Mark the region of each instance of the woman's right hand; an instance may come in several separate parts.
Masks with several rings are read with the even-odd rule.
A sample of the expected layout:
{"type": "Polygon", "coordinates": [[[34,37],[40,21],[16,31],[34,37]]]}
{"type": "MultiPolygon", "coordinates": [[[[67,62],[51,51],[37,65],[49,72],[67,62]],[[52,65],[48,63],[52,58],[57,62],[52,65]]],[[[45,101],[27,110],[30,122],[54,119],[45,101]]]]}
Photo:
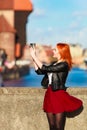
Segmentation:
{"type": "Polygon", "coordinates": [[[30,46],[30,48],[29,46],[31,56],[34,57],[36,55],[36,51],[35,47],[30,46]]]}

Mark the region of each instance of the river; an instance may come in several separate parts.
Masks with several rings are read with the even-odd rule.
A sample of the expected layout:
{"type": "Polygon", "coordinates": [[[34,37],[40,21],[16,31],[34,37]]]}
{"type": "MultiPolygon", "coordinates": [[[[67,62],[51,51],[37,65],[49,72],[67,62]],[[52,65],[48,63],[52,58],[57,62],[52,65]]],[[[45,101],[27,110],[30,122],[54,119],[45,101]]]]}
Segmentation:
{"type": "MultiPolygon", "coordinates": [[[[37,75],[34,70],[35,69],[31,69],[30,72],[30,74],[19,79],[15,80],[5,81],[4,85],[7,87],[41,87],[41,83],[40,85],[41,79],[44,77],[41,75],[37,75]]],[[[68,78],[67,76],[66,86],[69,87],[87,87],[87,70],[85,70],[77,68],[73,68],[69,73],[68,78]]]]}

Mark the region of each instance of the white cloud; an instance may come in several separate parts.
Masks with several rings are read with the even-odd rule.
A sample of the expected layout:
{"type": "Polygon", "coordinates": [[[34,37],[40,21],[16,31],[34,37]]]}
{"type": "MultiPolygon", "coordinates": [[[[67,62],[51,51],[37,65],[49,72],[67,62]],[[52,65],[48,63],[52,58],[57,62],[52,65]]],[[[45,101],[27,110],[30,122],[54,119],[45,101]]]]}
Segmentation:
{"type": "Polygon", "coordinates": [[[35,8],[33,12],[33,15],[37,17],[38,16],[44,16],[45,14],[45,10],[41,8],[42,9],[38,8],[35,8]]]}
{"type": "Polygon", "coordinates": [[[70,29],[75,29],[79,27],[79,23],[76,21],[72,21],[69,26],[70,29]]]}
{"type": "Polygon", "coordinates": [[[50,32],[54,30],[53,29],[52,27],[48,27],[48,29],[46,29],[50,32]]]}
{"type": "Polygon", "coordinates": [[[82,8],[86,8],[85,7],[87,8],[87,0],[73,0],[73,2],[78,8],[78,6],[82,8]]]}
{"type": "Polygon", "coordinates": [[[59,40],[65,41],[71,43],[77,43],[81,44],[83,48],[86,47],[87,49],[87,34],[86,36],[87,32],[87,28],[84,28],[79,31],[71,31],[67,30],[66,34],[65,32],[61,35],[60,36],[61,39],[59,40]]]}
{"type": "Polygon", "coordinates": [[[87,16],[87,9],[86,11],[84,10],[82,11],[76,11],[72,14],[74,15],[72,16],[81,17],[87,16]]]}
{"type": "Polygon", "coordinates": [[[30,40],[32,42],[40,43],[45,44],[49,44],[54,45],[58,42],[64,42],[73,43],[77,43],[81,44],[83,48],[86,47],[87,49],[87,28],[82,28],[79,32],[77,29],[77,31],[68,29],[66,30],[60,30],[54,29],[53,31],[51,27],[50,27],[46,30],[42,30],[41,28],[35,29],[35,31],[30,33],[30,37],[27,38],[29,38],[28,41],[30,40]]]}
{"type": "MultiPolygon", "coordinates": [[[[87,27],[86,23],[87,19],[86,20],[87,14],[87,0],[80,1],[78,0],[73,0],[73,5],[76,7],[69,13],[65,11],[65,15],[62,15],[63,12],[60,12],[58,15],[58,12],[55,13],[52,11],[52,13],[50,12],[49,15],[48,14],[47,12],[49,12],[49,10],[45,10],[44,6],[42,6],[38,5],[37,8],[36,6],[31,16],[34,17],[30,20],[31,22],[31,26],[29,21],[29,24],[30,26],[28,30],[27,39],[28,41],[41,43],[45,44],[54,44],[54,45],[58,42],[64,42],[77,43],[82,44],[83,47],[87,47],[87,27]],[[60,19],[59,21],[60,16],[62,16],[66,19],[62,19],[64,20],[60,19]],[[64,16],[67,15],[68,21],[64,16]],[[53,20],[49,23],[48,21],[52,20],[51,19],[53,20]],[[62,23],[58,22],[61,21],[62,21],[62,23]],[[51,14],[53,13],[55,14],[51,14]],[[47,18],[47,14],[48,16],[47,18]],[[57,24],[56,22],[57,20],[57,24]],[[43,17],[44,16],[46,17],[43,17]],[[42,19],[39,19],[40,18],[42,19]]],[[[41,2],[41,0],[32,0],[35,2],[41,2]]]]}

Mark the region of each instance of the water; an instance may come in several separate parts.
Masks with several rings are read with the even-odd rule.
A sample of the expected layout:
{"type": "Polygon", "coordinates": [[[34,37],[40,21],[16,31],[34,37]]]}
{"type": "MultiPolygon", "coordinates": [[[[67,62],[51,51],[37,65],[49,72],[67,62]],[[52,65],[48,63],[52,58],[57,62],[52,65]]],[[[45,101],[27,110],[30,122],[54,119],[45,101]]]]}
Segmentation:
{"type": "MultiPolygon", "coordinates": [[[[21,78],[17,80],[5,81],[5,86],[10,87],[8,86],[13,87],[41,87],[41,84],[40,83],[43,77],[42,75],[37,75],[34,70],[35,69],[31,69],[30,74],[21,78]]],[[[73,68],[69,73],[68,78],[67,76],[66,86],[69,87],[87,87],[87,71],[82,69],[77,68],[73,68]]]]}
{"type": "Polygon", "coordinates": [[[70,72],[67,79],[66,85],[70,87],[87,87],[87,70],[85,70],[77,68],[73,68],[70,72]]]}

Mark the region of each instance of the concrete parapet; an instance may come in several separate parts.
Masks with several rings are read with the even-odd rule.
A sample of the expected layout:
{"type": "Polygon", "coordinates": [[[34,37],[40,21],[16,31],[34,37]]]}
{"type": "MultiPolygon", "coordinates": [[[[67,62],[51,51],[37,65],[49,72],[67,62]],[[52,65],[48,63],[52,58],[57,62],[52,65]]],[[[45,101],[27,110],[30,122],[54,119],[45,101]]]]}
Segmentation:
{"type": "MultiPolygon", "coordinates": [[[[45,113],[43,112],[42,107],[43,100],[44,96],[45,90],[41,88],[33,88],[27,87],[29,88],[17,87],[16,88],[10,87],[6,87],[4,88],[0,88],[0,130],[49,130],[48,128],[48,124],[45,113]]],[[[67,90],[70,94],[75,96],[83,101],[83,107],[84,107],[82,111],[79,115],[72,117],[67,117],[66,119],[66,123],[65,130],[87,130],[87,88],[68,88],[67,90]]]]}

